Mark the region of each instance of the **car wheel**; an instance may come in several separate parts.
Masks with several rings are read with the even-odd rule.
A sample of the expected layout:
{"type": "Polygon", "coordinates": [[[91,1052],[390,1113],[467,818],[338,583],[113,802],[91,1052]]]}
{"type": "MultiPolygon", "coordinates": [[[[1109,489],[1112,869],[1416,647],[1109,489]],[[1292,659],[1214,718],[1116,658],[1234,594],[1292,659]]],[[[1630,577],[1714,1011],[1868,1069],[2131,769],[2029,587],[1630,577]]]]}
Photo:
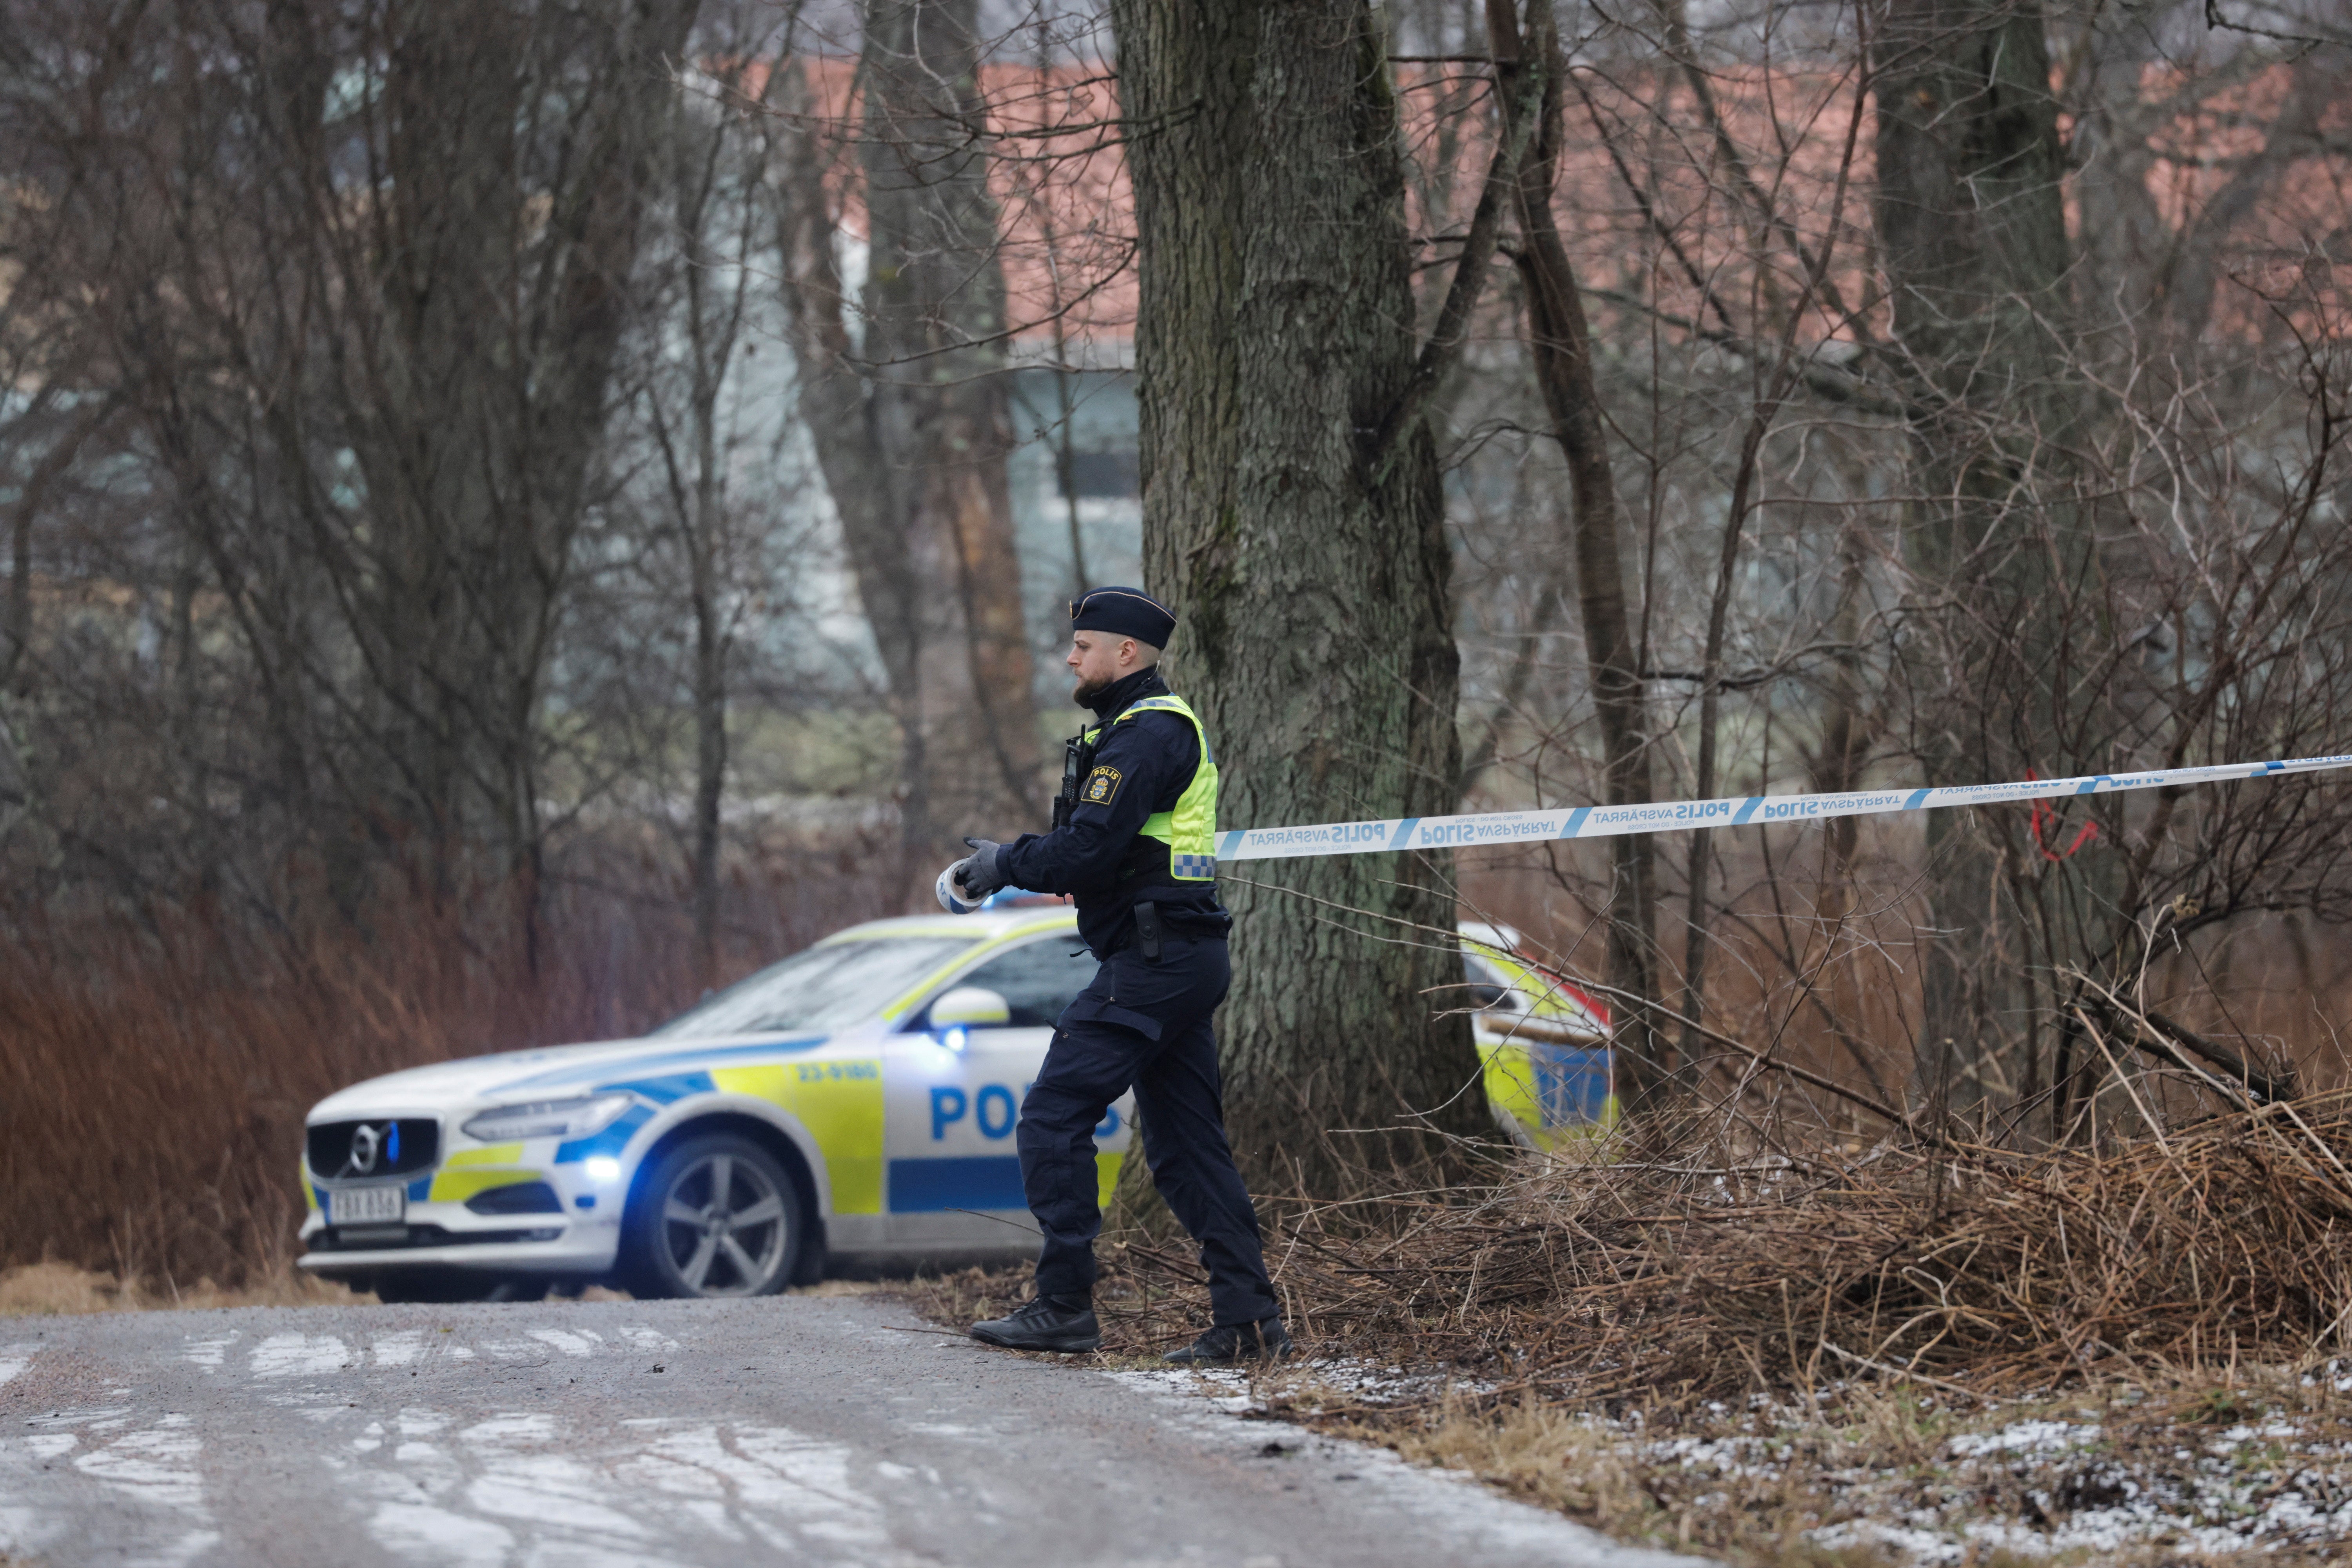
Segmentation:
{"type": "Polygon", "coordinates": [[[746,1138],[722,1133],[688,1139],[666,1153],[635,1186],[625,1226],[624,1253],[633,1294],[671,1297],[736,1297],[772,1294],[783,1289],[794,1272],[808,1228],[798,1186],[772,1154],[746,1138]]]}
{"type": "Polygon", "coordinates": [[[459,1270],[416,1269],[388,1272],[375,1275],[368,1286],[383,1304],[418,1303],[445,1304],[509,1299],[498,1294],[509,1282],[497,1276],[459,1270]]]}
{"type": "Polygon", "coordinates": [[[805,1288],[815,1285],[824,1279],[829,1259],[829,1251],[824,1240],[825,1229],[822,1221],[812,1218],[806,1226],[796,1263],[789,1280],[790,1286],[805,1288]]]}

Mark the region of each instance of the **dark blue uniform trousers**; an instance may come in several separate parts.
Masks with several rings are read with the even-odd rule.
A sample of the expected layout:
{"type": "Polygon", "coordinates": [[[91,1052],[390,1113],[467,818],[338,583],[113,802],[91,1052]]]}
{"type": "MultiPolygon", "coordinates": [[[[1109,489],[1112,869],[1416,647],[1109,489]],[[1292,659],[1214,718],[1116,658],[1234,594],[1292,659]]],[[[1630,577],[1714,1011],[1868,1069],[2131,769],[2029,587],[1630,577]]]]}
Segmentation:
{"type": "Polygon", "coordinates": [[[1093,1245],[1101,1225],[1094,1133],[1114,1099],[1133,1087],[1144,1152],[1157,1189],[1198,1244],[1210,1283],[1213,1318],[1219,1325],[1257,1321],[1278,1310],[1265,1265],[1258,1222],[1231,1152],[1223,1122],[1221,1084],[1211,1018],[1231,983],[1226,941],[1181,938],[1170,933],[1158,963],[1147,961],[1132,942],[1115,952],[1058,1020],[1045,1062],[1023,1105],[1016,1135],[1025,1197],[1044,1233],[1035,1284],[1040,1295],[1086,1296],[1097,1279],[1093,1245]]]}

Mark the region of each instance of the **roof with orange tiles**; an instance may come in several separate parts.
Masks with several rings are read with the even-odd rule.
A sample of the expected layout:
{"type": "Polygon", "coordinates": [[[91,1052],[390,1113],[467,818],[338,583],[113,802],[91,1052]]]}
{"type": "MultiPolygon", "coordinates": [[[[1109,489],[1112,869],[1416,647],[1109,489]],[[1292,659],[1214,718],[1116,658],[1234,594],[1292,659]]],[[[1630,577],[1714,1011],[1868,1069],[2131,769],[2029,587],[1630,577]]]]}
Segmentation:
{"type": "MultiPolygon", "coordinates": [[[[1671,326],[1738,331],[1800,298],[1813,259],[1828,251],[1827,273],[1804,336],[1834,339],[1884,332],[1870,271],[1871,114],[1850,69],[1713,70],[1704,97],[1682,72],[1650,62],[1622,70],[1576,67],[1554,205],[1585,282],[1605,313],[1612,301],[1640,300],[1671,326]]],[[[1024,355],[1106,364],[1122,357],[1134,320],[1133,226],[1115,81],[1108,66],[1065,63],[1037,68],[1003,62],[983,66],[981,82],[1012,330],[1024,355]]],[[[2294,103],[2292,67],[2278,65],[2245,77],[2199,78],[2153,66],[2143,74],[2140,110],[2148,127],[2145,184],[2156,211],[2176,237],[2211,219],[2213,204],[2260,158],[2294,103]]],[[[1477,65],[1418,64],[1397,67],[1412,232],[1423,260],[1444,263],[1465,223],[1493,145],[1492,88],[1477,65]]],[[[2337,264],[2352,208],[2352,99],[2328,102],[2302,131],[2320,133],[2267,162],[2260,200],[2231,205],[2219,244],[2239,269],[2337,264]]],[[[863,230],[856,169],[857,60],[837,55],[803,58],[793,105],[834,155],[829,179],[845,230],[863,230]]],[[[2260,300],[2241,290],[2217,302],[2210,331],[2224,334],[2262,330],[2260,300]]]]}

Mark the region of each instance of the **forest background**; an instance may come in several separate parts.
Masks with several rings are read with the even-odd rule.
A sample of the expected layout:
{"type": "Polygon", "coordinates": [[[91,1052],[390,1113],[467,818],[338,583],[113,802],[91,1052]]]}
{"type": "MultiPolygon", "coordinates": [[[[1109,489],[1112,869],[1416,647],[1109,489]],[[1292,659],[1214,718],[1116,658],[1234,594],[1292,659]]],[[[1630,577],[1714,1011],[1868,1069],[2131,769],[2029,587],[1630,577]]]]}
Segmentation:
{"type": "MultiPolygon", "coordinates": [[[[2352,53],[2327,6],[1961,0],[1075,4],[953,0],[7,0],[0,5],[0,1264],[48,1258],[170,1281],[274,1273],[292,1248],[300,1115],[337,1085],[423,1059],[628,1032],[849,921],[916,909],[961,834],[1034,827],[1067,709],[1058,605],[1077,584],[1138,576],[1181,612],[1171,671],[1219,735],[1230,826],[2101,772],[2343,751],[2352,696],[2346,258],[2352,221],[2352,53]]],[[[1222,1020],[1237,1138],[1256,1178],[1316,1192],[1483,1131],[1452,918],[1503,919],[1617,1007],[1620,1089],[1640,1120],[1706,1108],[1861,1142],[1950,1126],[2011,1149],[2080,1147],[2338,1086],[2348,827],[2326,780],[1517,851],[1235,867],[1238,988],[1222,1020]]]]}

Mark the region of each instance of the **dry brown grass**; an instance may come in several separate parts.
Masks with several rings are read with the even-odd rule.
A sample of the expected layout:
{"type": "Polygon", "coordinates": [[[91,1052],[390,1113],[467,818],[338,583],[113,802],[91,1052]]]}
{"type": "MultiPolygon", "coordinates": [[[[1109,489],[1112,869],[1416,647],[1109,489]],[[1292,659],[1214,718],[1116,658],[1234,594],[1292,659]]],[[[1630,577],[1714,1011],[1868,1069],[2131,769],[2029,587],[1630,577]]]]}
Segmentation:
{"type": "Polygon", "coordinates": [[[399,936],[363,941],[354,931],[295,945],[226,936],[212,928],[166,926],[161,932],[82,928],[68,941],[0,948],[0,1186],[11,1198],[0,1214],[0,1262],[53,1259],[134,1279],[169,1296],[207,1278],[236,1288],[285,1275],[302,1210],[297,1174],[303,1117],[310,1104],[341,1086],[392,1069],[507,1046],[605,1032],[563,1005],[565,975],[534,979],[512,961],[468,959],[455,932],[417,922],[399,936]]]}
{"type": "MultiPolygon", "coordinates": [[[[1391,1448],[1413,1462],[1473,1476],[1516,1498],[1569,1515],[1618,1539],[1703,1553],[1749,1568],[1888,1568],[1916,1560],[1869,1536],[1868,1527],[1893,1521],[1958,1551],[1976,1568],[2168,1563],[2299,1565],[2337,1561],[2340,1544],[2293,1519],[2295,1499],[2352,1521],[2352,1357],[2332,1366],[2139,1363],[2129,1376],[2080,1375],[2065,1389],[1995,1402],[1950,1395],[1916,1381],[1867,1375],[1740,1402],[1633,1396],[1590,1404],[1526,1382],[1500,1388],[1417,1355],[1329,1357],[1330,1344],[1312,1343],[1317,1361],[1261,1373],[1251,1379],[1260,1414],[1391,1448]],[[2042,1426],[2078,1435],[2052,1451],[2012,1451],[1989,1440],[2042,1426]],[[2266,1533],[2231,1550],[2225,1542],[2267,1514],[2266,1533]],[[2149,1499],[2152,1513],[2132,1515],[2129,1500],[2149,1499]]],[[[1089,1365],[1150,1365],[1193,1298],[1140,1279],[1130,1264],[1111,1270],[1099,1295],[1107,1347],[1089,1365]]],[[[945,1332],[1001,1310],[1027,1292],[1018,1269],[917,1279],[910,1293],[945,1332]]]]}
{"type": "Polygon", "coordinates": [[[376,1298],[298,1270],[252,1279],[232,1289],[202,1279],[184,1290],[159,1289],[148,1282],[49,1261],[0,1271],[0,1317],[65,1315],[127,1310],[190,1310],[256,1306],[342,1306],[374,1303],[376,1298]]]}
{"type": "MultiPolygon", "coordinates": [[[[324,914],[299,930],[187,909],[50,924],[37,912],[0,910],[0,1268],[51,1260],[140,1281],[152,1296],[184,1298],[205,1279],[236,1291],[287,1278],[302,1210],[297,1173],[303,1118],[315,1100],[352,1082],[410,1066],[530,1045],[625,1037],[676,1011],[701,990],[684,909],[660,894],[658,863],[611,868],[612,893],[571,890],[545,899],[534,938],[496,915],[498,898],[451,902],[388,895],[353,920],[324,914]]],[[[743,973],[872,910],[853,856],[804,855],[806,882],[760,888],[766,923],[734,934],[728,974],[743,973]]]]}
{"type": "MultiPolygon", "coordinates": [[[[1424,1419],[1410,1425],[1374,1426],[1359,1420],[1323,1424],[1383,1444],[1416,1463],[1476,1475],[1520,1497],[1565,1513],[1620,1538],[1649,1536],[1657,1526],[1658,1504],[1644,1486],[1642,1467],[1630,1457],[1617,1434],[1557,1405],[1528,1398],[1506,1407],[1451,1401],[1424,1419]]],[[[1298,1409],[1296,1395],[1285,1403],[1298,1409]]]]}
{"type": "Polygon", "coordinates": [[[1757,1568],[1901,1563],[1885,1542],[1845,1533],[1857,1525],[1903,1523],[1957,1545],[1975,1530],[1974,1563],[2313,1563],[2337,1560],[2338,1541],[2257,1538],[2232,1551],[2200,1531],[2251,1520],[2290,1489],[2333,1507],[2352,1497],[2352,1468],[2340,1458],[2352,1429],[2352,1401],[2280,1369],[2246,1368],[2233,1385],[2197,1377],[2148,1385],[2101,1384],[2056,1398],[1983,1411],[1867,1383],[1850,1386],[1815,1405],[1607,1420],[1529,1395],[1504,1404],[1459,1397],[1388,1418],[1329,1414],[1352,1402],[1311,1389],[1267,1388],[1269,1408],[1332,1432],[1385,1445],[1412,1461],[1475,1475],[1509,1494],[1567,1514],[1617,1538],[1698,1552],[1757,1568]],[[2077,1447],[2023,1454],[1985,1447],[1987,1437],[2039,1425],[2083,1435],[2077,1447]],[[2215,1439],[2244,1431],[2241,1417],[2294,1441],[2245,1441],[2218,1458],[2215,1439]],[[2156,1514],[2118,1529],[2125,1492],[2154,1500],[2156,1514]]]}
{"type": "MultiPolygon", "coordinates": [[[[1916,1518],[1950,1540],[1973,1523],[2061,1542],[2058,1562],[2227,1562],[2238,1554],[2195,1532],[2259,1517],[2283,1496],[2352,1514],[2352,1095],[2224,1113],[2099,1147],[2017,1150],[1925,1136],[1864,1149],[1743,1116],[1562,1159],[1498,1157],[1484,1184],[1265,1203],[1271,1265],[1293,1329],[1325,1365],[1259,1379],[1268,1409],[1477,1477],[1616,1534],[1777,1568],[1896,1560],[1873,1541],[1834,1534],[1841,1522],[1916,1518]],[[2095,1435],[2087,1451],[2020,1457],[1970,1451],[1965,1438],[2043,1418],[2095,1435]],[[2062,1545],[2096,1531],[2127,1483],[2173,1511],[2109,1550],[2062,1545]],[[1355,1372],[1393,1374],[1365,1393],[1355,1372]]],[[[1153,1355],[1206,1322],[1206,1297],[1188,1245],[1129,1229],[1106,1236],[1098,1301],[1108,1362],[1153,1355]]],[[[918,1281],[918,1303],[950,1331],[1022,1300],[1028,1281],[1014,1269],[918,1281]]],[[[2305,1528],[2269,1525],[2268,1563],[2325,1560],[2305,1528]]]]}
{"type": "MultiPolygon", "coordinates": [[[[1900,1381],[1863,1379],[1818,1389],[1813,1399],[1749,1404],[1625,1398],[1601,1409],[1524,1387],[1502,1391],[1439,1368],[1316,1355],[1329,1346],[1307,1346],[1315,1360],[1253,1375],[1258,1415],[1391,1448],[1410,1461],[1476,1478],[1507,1495],[1570,1516],[1619,1540],[1702,1553],[1748,1568],[1899,1568],[1907,1559],[1879,1542],[1819,1535],[1854,1521],[1914,1521],[1958,1548],[1970,1529],[2045,1538],[2032,1548],[1969,1544],[1962,1559],[1975,1568],[2152,1567],[2158,1563],[2303,1565],[2336,1561],[2335,1543],[2274,1540],[2243,1552],[2197,1550],[2193,1530],[2252,1515],[2292,1488],[2331,1508],[2352,1500],[2352,1396],[2294,1366],[2151,1370],[2147,1383],[2088,1380],[2061,1395],[1987,1405],[1900,1381]],[[2167,1513],[2135,1538],[2098,1551],[2078,1543],[2123,1479],[2149,1494],[2168,1494],[2167,1513]],[[2099,1434],[2084,1451],[2023,1457],[1967,1453],[1968,1439],[2042,1421],[2099,1434]],[[2256,1442],[2220,1460],[2205,1451],[2215,1439],[2292,1422],[2294,1444],[2256,1442]],[[2334,1455],[2333,1459],[2288,1457],[2282,1447],[2334,1455]]],[[[1164,1342],[1156,1329],[1182,1316],[1181,1303],[1115,1268],[1099,1294],[1107,1346],[1087,1364],[1108,1368],[1154,1365],[1164,1342]]],[[[949,1333],[1026,1295],[1024,1270],[965,1272],[913,1281],[909,1294],[949,1333]]]]}
{"type": "MultiPolygon", "coordinates": [[[[1587,1406],[1809,1396],[1830,1384],[1882,1379],[1979,1398],[2163,1369],[2295,1363],[2344,1350],[2352,1313],[2352,1094],[2221,1115],[2116,1147],[2019,1151],[1948,1142],[1884,1143],[1867,1151],[1784,1137],[1765,1155],[1701,1133],[1644,1151],[1615,1140],[1571,1158],[1496,1160],[1490,1184],[1328,1203],[1268,1202],[1269,1256],[1292,1327],[1328,1354],[1452,1372],[1587,1406]]],[[[1108,1344],[1123,1352],[1181,1342],[1206,1321],[1202,1277],[1186,1245],[1131,1230],[1107,1235],[1102,1311],[1108,1344]]],[[[930,1310],[949,1319],[1008,1307],[1026,1287],[1018,1273],[956,1275],[924,1286],[930,1310]]]]}
{"type": "MultiPolygon", "coordinates": [[[[232,1289],[205,1279],[183,1291],[164,1291],[136,1279],[125,1282],[110,1274],[52,1262],[0,1270],[0,1318],[149,1310],[201,1310],[237,1307],[342,1307],[378,1304],[376,1297],[297,1269],[265,1278],[255,1278],[232,1289]]],[[[863,1295],[888,1291],[894,1287],[877,1281],[830,1279],[787,1292],[796,1296],[834,1297],[863,1295]]],[[[589,1301],[626,1301],[634,1299],[625,1291],[592,1284],[578,1298],[589,1301]]]]}

